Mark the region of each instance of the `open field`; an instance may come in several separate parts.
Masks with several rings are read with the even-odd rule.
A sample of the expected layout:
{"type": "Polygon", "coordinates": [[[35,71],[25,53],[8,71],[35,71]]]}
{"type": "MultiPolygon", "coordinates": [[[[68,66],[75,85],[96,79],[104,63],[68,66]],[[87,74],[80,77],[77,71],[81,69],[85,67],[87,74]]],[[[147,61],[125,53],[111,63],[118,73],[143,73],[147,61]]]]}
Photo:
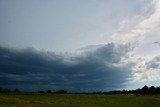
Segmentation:
{"type": "Polygon", "coordinates": [[[160,107],[160,95],[154,96],[124,96],[120,95],[116,96],[112,95],[92,95],[74,94],[0,94],[0,107],[160,107]]]}

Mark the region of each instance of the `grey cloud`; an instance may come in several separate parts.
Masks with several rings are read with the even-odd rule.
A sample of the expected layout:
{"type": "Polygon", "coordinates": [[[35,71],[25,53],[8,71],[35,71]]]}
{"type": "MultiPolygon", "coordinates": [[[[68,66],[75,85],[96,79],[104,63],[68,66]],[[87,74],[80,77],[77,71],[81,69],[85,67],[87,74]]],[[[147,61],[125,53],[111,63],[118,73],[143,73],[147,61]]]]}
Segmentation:
{"type": "Polygon", "coordinates": [[[160,42],[154,42],[154,44],[158,44],[156,45],[160,46],[160,42]]]}
{"type": "Polygon", "coordinates": [[[153,69],[160,69],[160,56],[156,56],[158,57],[155,57],[150,61],[147,63],[146,64],[148,69],[152,68],[153,69]]]}
{"type": "Polygon", "coordinates": [[[37,50],[33,48],[19,49],[8,48],[4,47],[0,47],[0,86],[3,86],[13,88],[18,88],[26,90],[50,89],[58,89],[62,88],[71,91],[103,91],[107,89],[119,88],[123,87],[125,82],[127,82],[127,79],[131,77],[131,66],[128,64],[119,66],[115,66],[115,64],[120,64],[121,58],[127,56],[127,54],[131,49],[129,44],[125,45],[115,45],[114,43],[110,43],[96,49],[96,50],[88,52],[83,52],[85,53],[78,55],[73,56],[75,57],[67,56],[67,58],[65,54],[58,54],[51,52],[37,50]]]}

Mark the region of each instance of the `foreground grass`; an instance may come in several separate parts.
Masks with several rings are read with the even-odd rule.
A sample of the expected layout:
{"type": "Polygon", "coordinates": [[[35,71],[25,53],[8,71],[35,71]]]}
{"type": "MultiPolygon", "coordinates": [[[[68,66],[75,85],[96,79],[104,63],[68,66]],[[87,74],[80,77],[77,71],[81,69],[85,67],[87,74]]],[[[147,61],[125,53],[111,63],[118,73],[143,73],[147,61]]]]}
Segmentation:
{"type": "Polygon", "coordinates": [[[149,96],[117,96],[99,95],[91,95],[73,94],[0,94],[0,107],[160,107],[160,99],[155,97],[149,96]]]}

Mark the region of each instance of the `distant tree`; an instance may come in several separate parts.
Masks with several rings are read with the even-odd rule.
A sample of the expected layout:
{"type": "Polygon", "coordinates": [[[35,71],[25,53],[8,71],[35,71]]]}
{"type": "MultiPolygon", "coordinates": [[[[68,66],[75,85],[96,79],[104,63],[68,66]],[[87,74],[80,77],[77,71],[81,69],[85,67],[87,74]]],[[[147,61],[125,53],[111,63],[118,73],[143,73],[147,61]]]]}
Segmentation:
{"type": "Polygon", "coordinates": [[[7,89],[6,91],[7,93],[11,93],[11,90],[7,89]]]}
{"type": "Polygon", "coordinates": [[[59,90],[54,93],[57,93],[64,94],[68,92],[62,89],[59,90]]]}
{"type": "Polygon", "coordinates": [[[3,91],[3,88],[0,87],[0,93],[4,92],[3,91]]]}
{"type": "Polygon", "coordinates": [[[20,93],[21,91],[20,90],[16,88],[13,92],[14,93],[20,93]]]}
{"type": "Polygon", "coordinates": [[[128,94],[128,93],[124,88],[121,93],[124,94],[128,94]]]}
{"type": "Polygon", "coordinates": [[[138,94],[137,95],[142,93],[142,90],[139,88],[135,90],[134,93],[134,94],[138,94]]]}
{"type": "Polygon", "coordinates": [[[3,93],[7,93],[7,89],[5,87],[3,90],[3,93]]]}
{"type": "Polygon", "coordinates": [[[142,94],[149,94],[149,90],[148,86],[145,85],[142,89],[142,94]]]}
{"type": "Polygon", "coordinates": [[[149,89],[149,94],[156,94],[156,88],[153,86],[152,85],[149,89]]]}
{"type": "Polygon", "coordinates": [[[156,94],[160,94],[160,87],[156,87],[156,94]]]}
{"type": "Polygon", "coordinates": [[[38,93],[45,93],[45,91],[38,91],[38,93]]]}
{"type": "Polygon", "coordinates": [[[52,91],[51,90],[47,90],[46,94],[47,93],[52,93],[52,91]]]}

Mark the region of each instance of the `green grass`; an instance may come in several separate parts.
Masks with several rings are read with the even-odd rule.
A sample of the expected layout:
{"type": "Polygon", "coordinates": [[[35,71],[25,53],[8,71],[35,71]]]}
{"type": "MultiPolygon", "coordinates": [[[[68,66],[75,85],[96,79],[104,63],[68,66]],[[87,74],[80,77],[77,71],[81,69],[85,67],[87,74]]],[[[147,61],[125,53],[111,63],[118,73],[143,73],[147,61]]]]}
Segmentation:
{"type": "Polygon", "coordinates": [[[160,107],[160,99],[155,98],[148,96],[120,96],[96,95],[91,95],[73,94],[0,94],[0,107],[160,107]]]}

